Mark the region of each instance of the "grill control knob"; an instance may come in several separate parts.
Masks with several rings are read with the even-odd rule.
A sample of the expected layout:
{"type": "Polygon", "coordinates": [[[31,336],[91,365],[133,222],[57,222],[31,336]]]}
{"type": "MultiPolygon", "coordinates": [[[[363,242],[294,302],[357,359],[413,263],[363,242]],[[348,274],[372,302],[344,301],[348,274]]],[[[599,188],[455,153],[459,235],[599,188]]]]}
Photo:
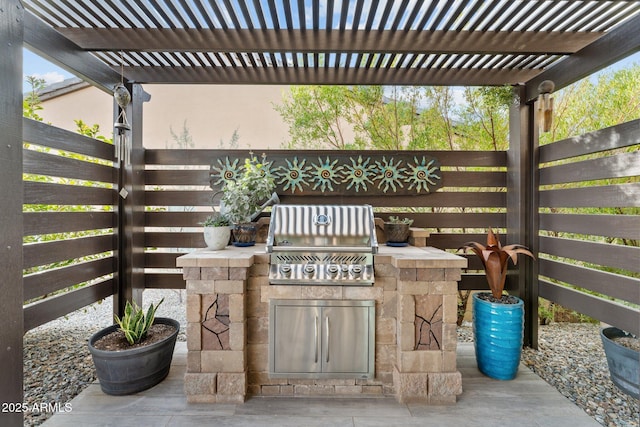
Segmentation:
{"type": "Polygon", "coordinates": [[[283,275],[288,276],[291,274],[292,269],[290,265],[288,264],[284,264],[280,266],[280,271],[283,275]]]}
{"type": "Polygon", "coordinates": [[[327,271],[331,276],[335,276],[338,272],[339,270],[339,266],[335,264],[331,264],[327,267],[327,271]]]}
{"type": "Polygon", "coordinates": [[[342,266],[341,264],[341,269],[342,273],[347,274],[349,270],[349,266],[347,264],[343,264],[342,266]]]}
{"type": "Polygon", "coordinates": [[[316,269],[315,265],[311,264],[306,264],[303,269],[303,273],[307,276],[311,276],[314,274],[316,269]]]}
{"type": "Polygon", "coordinates": [[[361,275],[363,270],[362,266],[356,264],[351,267],[351,272],[353,276],[357,277],[361,275]]]}

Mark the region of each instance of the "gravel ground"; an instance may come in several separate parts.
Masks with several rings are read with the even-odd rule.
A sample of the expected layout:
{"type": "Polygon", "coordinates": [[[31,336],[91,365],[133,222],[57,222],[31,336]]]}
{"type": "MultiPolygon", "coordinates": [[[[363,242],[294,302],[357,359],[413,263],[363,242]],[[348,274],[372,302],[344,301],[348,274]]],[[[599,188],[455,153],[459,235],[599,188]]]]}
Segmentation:
{"type": "MultiPolygon", "coordinates": [[[[627,427],[638,427],[640,416],[640,402],[619,391],[610,380],[603,349],[600,341],[598,325],[561,323],[539,327],[539,350],[525,349],[522,362],[604,426],[627,427]]],[[[111,299],[107,298],[100,304],[96,304],[28,332],[24,338],[24,373],[25,395],[24,402],[29,408],[42,404],[54,404],[61,408],[95,379],[93,364],[86,343],[92,334],[112,323],[111,315],[112,311],[111,299]]],[[[171,317],[186,325],[186,314],[184,308],[185,293],[173,290],[145,290],[143,304],[156,303],[164,296],[165,300],[158,310],[157,317],[171,317]]],[[[51,415],[52,411],[36,411],[25,412],[25,426],[38,426],[51,415]]],[[[467,324],[459,329],[459,341],[472,341],[471,327],[467,324]]],[[[185,340],[184,330],[181,330],[177,340],[185,340]]]]}
{"type": "Polygon", "coordinates": [[[522,361],[537,374],[604,426],[637,427],[640,421],[640,401],[620,391],[611,381],[604,351],[599,333],[600,326],[592,324],[553,324],[539,328],[539,350],[525,349],[522,361]]]}
{"type": "MultiPolygon", "coordinates": [[[[99,303],[95,304],[29,331],[24,337],[24,402],[28,408],[39,408],[41,404],[53,404],[60,408],[64,408],[65,403],[69,402],[89,384],[96,380],[93,363],[87,347],[87,342],[91,335],[103,328],[112,324],[112,299],[108,298],[99,303]]],[[[186,296],[185,291],[169,290],[152,290],[144,290],[143,299],[145,308],[150,303],[158,303],[163,296],[165,299],[156,312],[156,317],[170,317],[179,321],[182,327],[178,337],[178,341],[185,341],[186,313],[184,307],[186,296]]],[[[51,410],[31,410],[24,413],[24,426],[38,426],[53,414],[51,410]]]]}
{"type": "MultiPolygon", "coordinates": [[[[538,350],[527,348],[523,351],[522,362],[534,372],[601,424],[608,427],[638,427],[640,420],[640,401],[620,391],[610,380],[606,359],[599,334],[600,326],[595,324],[581,323],[556,323],[539,327],[538,350]]],[[[458,330],[459,341],[473,342],[471,324],[466,324],[458,330]]]]}

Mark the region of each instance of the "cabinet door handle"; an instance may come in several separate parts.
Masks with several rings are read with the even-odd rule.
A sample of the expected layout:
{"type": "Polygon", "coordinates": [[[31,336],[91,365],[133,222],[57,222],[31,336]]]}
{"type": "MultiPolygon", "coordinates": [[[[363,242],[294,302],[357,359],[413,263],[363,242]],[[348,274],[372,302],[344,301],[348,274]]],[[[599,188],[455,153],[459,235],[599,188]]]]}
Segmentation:
{"type": "Polygon", "coordinates": [[[330,328],[329,317],[327,316],[325,321],[326,325],[326,344],[327,342],[326,349],[326,363],[329,363],[330,359],[330,328]]]}
{"type": "Polygon", "coordinates": [[[314,363],[318,364],[318,354],[319,350],[318,345],[318,317],[316,314],[315,319],[314,327],[315,337],[315,361],[314,363]]]}

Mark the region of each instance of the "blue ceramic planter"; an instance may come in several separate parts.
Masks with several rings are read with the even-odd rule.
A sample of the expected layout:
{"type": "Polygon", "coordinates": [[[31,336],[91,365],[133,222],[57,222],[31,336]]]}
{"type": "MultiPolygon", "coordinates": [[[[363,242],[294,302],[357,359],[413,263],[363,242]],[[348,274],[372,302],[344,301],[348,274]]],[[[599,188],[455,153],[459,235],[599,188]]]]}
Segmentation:
{"type": "Polygon", "coordinates": [[[476,358],[478,369],[484,374],[492,378],[500,380],[511,380],[516,376],[520,362],[523,343],[524,319],[524,308],[523,301],[519,298],[517,304],[500,304],[487,301],[478,298],[478,294],[473,295],[473,327],[476,358]]]}

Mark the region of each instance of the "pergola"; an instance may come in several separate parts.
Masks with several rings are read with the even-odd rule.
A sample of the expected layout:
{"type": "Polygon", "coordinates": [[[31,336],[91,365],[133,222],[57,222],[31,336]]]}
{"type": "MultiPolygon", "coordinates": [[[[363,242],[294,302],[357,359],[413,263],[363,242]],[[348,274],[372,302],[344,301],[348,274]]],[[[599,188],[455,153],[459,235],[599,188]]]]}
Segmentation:
{"type": "MultiPolygon", "coordinates": [[[[0,147],[0,210],[2,239],[0,269],[4,275],[0,288],[0,317],[3,321],[0,363],[6,368],[0,394],[2,402],[22,401],[22,336],[23,332],[22,255],[23,222],[22,215],[22,47],[27,48],[110,94],[122,78],[132,91],[131,122],[136,127],[145,97],[141,84],[278,84],[512,86],[519,103],[512,108],[510,139],[507,206],[507,230],[525,245],[531,241],[535,186],[530,173],[536,153],[538,134],[534,104],[541,81],[552,80],[558,90],[640,50],[640,1],[457,0],[416,1],[404,0],[288,0],[284,1],[260,0],[0,0],[0,40],[5,47],[0,62],[0,132],[3,138],[0,147]]],[[[527,290],[535,271],[525,265],[521,288],[527,290]]],[[[136,182],[136,168],[125,168],[122,179],[136,182]]],[[[123,207],[124,217],[135,199],[129,198],[123,207]]],[[[141,146],[141,133],[133,132],[134,144],[141,146]]],[[[21,425],[21,417],[15,416],[11,424],[21,425]]]]}
{"type": "Polygon", "coordinates": [[[155,1],[68,1],[24,0],[24,43],[28,48],[110,92],[119,78],[121,67],[127,80],[135,83],[280,84],[373,84],[396,85],[525,85],[527,102],[537,96],[537,84],[545,79],[553,80],[560,88],[637,50],[636,34],[640,3],[633,1],[484,1],[470,0],[448,1],[318,1],[197,1],[175,0],[155,1]]]}

